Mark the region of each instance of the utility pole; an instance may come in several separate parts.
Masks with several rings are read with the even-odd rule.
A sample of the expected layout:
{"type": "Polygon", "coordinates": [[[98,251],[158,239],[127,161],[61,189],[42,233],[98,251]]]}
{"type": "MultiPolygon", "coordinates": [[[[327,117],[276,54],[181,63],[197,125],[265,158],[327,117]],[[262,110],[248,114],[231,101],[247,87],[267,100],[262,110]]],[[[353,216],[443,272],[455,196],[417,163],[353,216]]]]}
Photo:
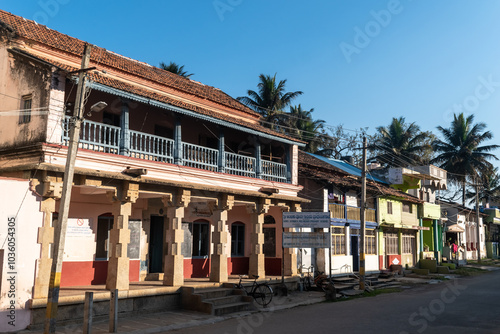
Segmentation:
{"type": "Polygon", "coordinates": [[[365,219],[366,197],[366,160],[367,140],[365,135],[363,138],[363,146],[362,169],[362,187],[361,198],[360,219],[361,223],[360,230],[361,235],[360,258],[360,282],[359,286],[360,290],[365,290],[365,238],[366,240],[365,233],[366,222],[365,219]]]}
{"type": "Polygon", "coordinates": [[[61,275],[66,233],[68,216],[71,198],[72,185],[74,176],[74,169],[80,133],[81,124],[83,119],[86,87],[85,88],[86,76],[86,71],[90,61],[91,45],[85,44],[79,75],[75,105],[72,118],[70,122],[70,139],[68,148],[67,159],[64,173],[63,186],[59,210],[59,216],[54,229],[54,238],[52,264],[46,312],[44,334],[55,333],[56,329],[56,321],[58,305],[61,275]]]}
{"type": "Polygon", "coordinates": [[[480,237],[480,227],[479,220],[480,216],[479,211],[479,184],[476,177],[476,185],[475,183],[476,191],[476,221],[477,241],[477,253],[478,263],[481,263],[481,249],[480,244],[481,246],[480,237]]]}

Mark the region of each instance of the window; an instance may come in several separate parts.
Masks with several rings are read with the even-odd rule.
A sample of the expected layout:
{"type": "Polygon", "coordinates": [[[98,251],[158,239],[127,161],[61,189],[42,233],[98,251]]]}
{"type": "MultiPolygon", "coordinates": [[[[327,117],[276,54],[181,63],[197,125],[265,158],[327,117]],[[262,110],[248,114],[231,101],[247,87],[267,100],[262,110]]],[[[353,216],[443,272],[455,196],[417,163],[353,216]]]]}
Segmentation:
{"type": "Polygon", "coordinates": [[[209,224],[205,222],[194,222],[192,228],[193,248],[192,257],[200,256],[200,257],[209,255],[209,224]]]}
{"type": "Polygon", "coordinates": [[[114,220],[112,216],[98,216],[97,228],[96,243],[96,247],[95,260],[108,260],[109,254],[108,255],[109,245],[109,232],[113,227],[113,220],[114,220]]]}
{"type": "Polygon", "coordinates": [[[387,203],[387,213],[389,214],[393,214],[393,208],[392,203],[393,202],[389,201],[387,203]]]}
{"type": "Polygon", "coordinates": [[[376,254],[376,234],[374,229],[366,229],[365,232],[365,254],[376,254]]]}
{"type": "Polygon", "coordinates": [[[411,214],[413,210],[412,211],[413,207],[412,209],[412,204],[408,203],[403,203],[403,212],[409,213],[411,214]]]}
{"type": "Polygon", "coordinates": [[[263,228],[264,239],[263,252],[266,258],[267,257],[276,257],[276,230],[273,226],[272,228],[266,227],[267,228],[263,228]]]}
{"type": "Polygon", "coordinates": [[[20,124],[24,124],[30,122],[31,118],[32,104],[32,95],[26,95],[22,97],[21,105],[21,109],[22,109],[20,113],[19,122],[20,124]]]}
{"type": "Polygon", "coordinates": [[[392,232],[384,232],[385,248],[386,254],[389,255],[395,255],[399,254],[399,242],[398,235],[396,232],[390,233],[392,232]]]}
{"type": "Polygon", "coordinates": [[[415,234],[413,233],[403,233],[402,236],[402,254],[412,254],[414,253],[415,243],[415,234]]]}
{"type": "Polygon", "coordinates": [[[244,249],[245,225],[241,223],[233,223],[231,229],[231,256],[244,256],[244,249]]]}
{"type": "Polygon", "coordinates": [[[344,255],[346,246],[345,243],[346,242],[345,233],[344,227],[333,227],[332,230],[332,255],[344,255]]]}

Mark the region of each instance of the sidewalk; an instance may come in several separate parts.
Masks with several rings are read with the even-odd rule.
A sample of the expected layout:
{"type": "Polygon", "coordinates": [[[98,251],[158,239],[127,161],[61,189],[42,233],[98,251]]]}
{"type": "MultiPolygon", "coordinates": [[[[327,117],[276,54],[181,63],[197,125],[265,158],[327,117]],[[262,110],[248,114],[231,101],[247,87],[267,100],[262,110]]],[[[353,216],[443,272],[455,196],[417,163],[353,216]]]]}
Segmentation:
{"type": "MultiPolygon", "coordinates": [[[[145,333],[155,333],[198,326],[211,324],[233,318],[247,315],[253,312],[271,312],[295,307],[304,305],[308,305],[321,302],[325,300],[323,292],[310,291],[308,292],[290,291],[287,296],[274,296],[270,305],[266,308],[255,307],[256,310],[230,314],[222,316],[213,316],[202,313],[184,310],[155,313],[144,315],[131,316],[118,319],[118,333],[132,333],[136,334],[145,333]]],[[[56,333],[65,334],[75,334],[82,333],[82,325],[72,325],[62,326],[57,327],[56,333]]],[[[92,334],[100,334],[109,333],[107,320],[94,321],[92,327],[92,334]]],[[[44,330],[26,330],[18,332],[25,334],[42,334],[44,330]]]]}

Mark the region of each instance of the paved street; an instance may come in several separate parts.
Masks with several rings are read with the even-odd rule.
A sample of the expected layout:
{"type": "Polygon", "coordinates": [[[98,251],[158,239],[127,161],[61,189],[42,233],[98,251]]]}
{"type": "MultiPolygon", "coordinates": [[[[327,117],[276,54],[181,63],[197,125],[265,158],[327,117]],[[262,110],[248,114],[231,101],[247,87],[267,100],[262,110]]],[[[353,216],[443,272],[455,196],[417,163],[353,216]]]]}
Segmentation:
{"type": "Polygon", "coordinates": [[[392,333],[400,334],[413,333],[500,333],[500,291],[497,286],[500,279],[500,270],[478,276],[443,282],[433,285],[424,285],[398,293],[380,295],[375,297],[332,303],[323,303],[280,311],[265,313],[259,313],[210,325],[180,330],[177,332],[194,333],[225,333],[229,334],[272,333],[392,333]]]}

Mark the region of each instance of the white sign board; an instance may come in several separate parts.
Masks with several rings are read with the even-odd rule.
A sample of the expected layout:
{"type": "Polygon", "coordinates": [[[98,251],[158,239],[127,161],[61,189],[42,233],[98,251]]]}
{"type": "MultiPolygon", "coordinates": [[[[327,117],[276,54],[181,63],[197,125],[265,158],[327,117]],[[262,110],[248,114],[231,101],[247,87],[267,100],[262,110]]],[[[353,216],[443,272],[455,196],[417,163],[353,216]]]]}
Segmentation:
{"type": "Polygon", "coordinates": [[[283,228],[329,228],[331,223],[330,214],[329,212],[283,212],[283,228]]]}
{"type": "Polygon", "coordinates": [[[66,236],[69,237],[89,237],[93,238],[93,232],[90,225],[90,220],[86,218],[68,218],[67,221],[67,229],[66,236]]]}
{"type": "Polygon", "coordinates": [[[283,232],[283,247],[286,248],[330,248],[331,237],[329,232],[283,232]]]}

